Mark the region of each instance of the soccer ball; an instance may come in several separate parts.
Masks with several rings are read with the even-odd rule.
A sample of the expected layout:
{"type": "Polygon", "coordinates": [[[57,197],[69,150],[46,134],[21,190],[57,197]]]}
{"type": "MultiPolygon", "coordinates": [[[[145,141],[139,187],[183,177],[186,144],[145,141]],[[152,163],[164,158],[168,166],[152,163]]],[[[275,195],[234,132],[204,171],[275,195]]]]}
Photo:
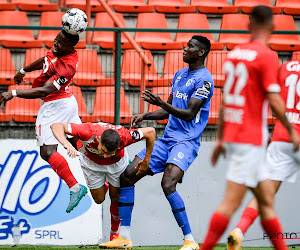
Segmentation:
{"type": "Polygon", "coordinates": [[[87,16],[84,11],[81,10],[76,8],[71,8],[63,15],[62,20],[62,25],[64,30],[68,33],[74,35],[79,34],[85,30],[87,26],[88,23],[87,16]]]}

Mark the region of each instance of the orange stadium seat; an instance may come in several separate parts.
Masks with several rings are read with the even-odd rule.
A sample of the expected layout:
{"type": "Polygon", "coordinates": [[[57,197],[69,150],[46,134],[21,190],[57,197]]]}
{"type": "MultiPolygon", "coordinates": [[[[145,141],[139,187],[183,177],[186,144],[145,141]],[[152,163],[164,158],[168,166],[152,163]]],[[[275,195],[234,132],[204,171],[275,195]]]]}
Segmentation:
{"type": "Polygon", "coordinates": [[[50,3],[50,1],[48,0],[28,0],[24,2],[23,0],[11,0],[11,2],[17,4],[17,6],[20,10],[25,11],[57,11],[58,9],[58,3],[50,3]]]}
{"type": "Polygon", "coordinates": [[[1,12],[3,10],[15,10],[16,6],[16,4],[14,3],[7,2],[7,0],[0,0],[0,8],[1,12]]]}
{"type": "Polygon", "coordinates": [[[77,72],[74,77],[73,80],[74,84],[80,86],[103,86],[112,85],[115,83],[114,82],[113,78],[106,78],[102,70],[102,68],[96,50],[89,49],[85,49],[81,50],[77,49],[78,55],[78,67],[77,72]]]}
{"type": "MultiPolygon", "coordinates": [[[[0,43],[5,47],[21,47],[23,48],[42,47],[43,43],[41,41],[35,40],[31,30],[19,30],[7,29],[3,29],[0,33],[0,43]]],[[[17,11],[1,11],[0,14],[0,25],[20,25],[29,26],[29,22],[27,16],[25,12],[17,11]]]]}
{"type": "MultiPolygon", "coordinates": [[[[148,49],[159,50],[180,49],[183,45],[179,42],[175,42],[173,41],[170,33],[150,32],[135,32],[135,41],[141,44],[143,48],[148,49]]],[[[164,14],[158,13],[140,13],[138,15],[136,28],[153,28],[168,29],[167,21],[164,14]]]]}
{"type": "MultiPolygon", "coordinates": [[[[270,36],[269,43],[270,47],[274,50],[279,51],[293,51],[300,50],[300,42],[299,35],[292,35],[288,34],[284,35],[279,34],[275,34],[270,36]]],[[[274,15],[273,19],[274,25],[274,29],[275,31],[280,30],[293,31],[297,31],[297,30],[293,17],[289,15],[274,15]]]]}
{"type": "MultiPolygon", "coordinates": [[[[127,81],[130,85],[135,86],[141,86],[142,82],[142,60],[137,51],[133,50],[126,50],[124,53],[122,62],[121,71],[121,77],[122,81],[127,81]]],[[[146,86],[150,87],[151,86],[163,86],[168,84],[167,82],[162,79],[159,79],[152,55],[150,51],[145,51],[146,56],[147,56],[150,61],[151,65],[149,69],[146,65],[145,70],[145,74],[146,86]]]]}
{"type": "MultiPolygon", "coordinates": [[[[101,47],[105,49],[114,49],[115,47],[114,40],[115,34],[114,32],[106,31],[94,31],[92,37],[92,43],[97,44],[101,47]]],[[[108,14],[109,13],[97,13],[95,19],[94,27],[116,27],[113,20],[111,18],[108,14]]],[[[124,49],[132,48],[131,44],[128,41],[122,32],[121,39],[121,48],[124,49]]],[[[126,27],[123,15],[120,13],[114,13],[123,25],[125,27],[126,27]]]]}
{"type": "Polygon", "coordinates": [[[259,5],[263,5],[267,6],[271,8],[274,14],[278,14],[281,12],[281,8],[279,7],[275,7],[271,4],[270,0],[250,0],[252,1],[246,0],[235,0],[234,2],[234,6],[238,7],[242,12],[246,13],[250,13],[255,6],[259,5]]]}
{"type": "MultiPolygon", "coordinates": [[[[86,0],[65,0],[65,6],[71,8],[78,8],[84,11],[86,11],[86,0]]],[[[104,9],[98,0],[90,0],[91,6],[91,11],[94,12],[101,12],[105,11],[104,9]]]]}
{"type": "MultiPolygon", "coordinates": [[[[156,94],[160,96],[162,100],[167,102],[168,99],[170,95],[172,87],[155,87],[150,91],[154,94],[156,94]]],[[[158,106],[149,104],[148,112],[152,112],[161,109],[158,106]]],[[[169,119],[165,119],[163,120],[157,120],[157,123],[162,124],[167,124],[168,120],[169,119]]]]}
{"type": "MultiPolygon", "coordinates": [[[[181,14],[179,17],[178,25],[178,29],[210,29],[209,24],[207,18],[205,14],[191,13],[187,13],[189,14],[181,14]]],[[[177,33],[176,36],[175,41],[180,42],[182,42],[183,46],[186,47],[188,42],[194,34],[195,35],[201,35],[207,37],[211,42],[211,50],[219,50],[223,49],[224,45],[223,44],[219,42],[215,42],[212,34],[210,33],[177,33]]]]}
{"type": "Polygon", "coordinates": [[[94,120],[93,120],[91,115],[88,114],[86,104],[83,97],[82,92],[80,88],[81,87],[73,86],[69,86],[69,88],[68,88],[72,93],[75,98],[76,98],[78,105],[79,110],[78,111],[80,117],[83,123],[84,122],[96,122],[95,118],[94,120]]]}
{"type": "Polygon", "coordinates": [[[219,88],[214,88],[214,92],[212,97],[211,99],[211,103],[209,115],[208,124],[216,124],[218,123],[218,119],[219,115],[220,105],[222,97],[223,94],[221,89],[219,88]]]}
{"type": "Polygon", "coordinates": [[[184,63],[183,58],[183,50],[168,50],[166,53],[165,57],[164,64],[162,79],[166,82],[165,85],[172,84],[172,81],[176,72],[181,69],[188,67],[188,64],[184,63]]]}
{"type": "Polygon", "coordinates": [[[9,49],[1,48],[0,49],[0,85],[7,85],[14,84],[14,77],[16,73],[15,67],[12,60],[11,54],[9,49]]]}
{"type": "MultiPolygon", "coordinates": [[[[17,122],[35,122],[37,117],[39,108],[41,107],[41,103],[39,99],[29,99],[17,98],[13,98],[13,99],[6,103],[6,106],[5,111],[6,115],[10,115],[13,120],[17,122]]],[[[14,85],[10,85],[8,89],[8,91],[10,91],[14,89],[31,89],[31,85],[20,85],[18,86],[14,85]]]]}
{"type": "Polygon", "coordinates": [[[294,15],[300,15],[300,1],[298,0],[276,0],[275,6],[281,8],[285,14],[294,15]]]}
{"type": "Polygon", "coordinates": [[[154,6],[145,5],[144,0],[107,0],[107,4],[111,5],[117,12],[127,12],[131,13],[133,12],[135,13],[152,12],[154,11],[154,6]]]}
{"type": "Polygon", "coordinates": [[[223,64],[225,60],[228,53],[228,51],[211,51],[208,55],[207,59],[206,64],[207,69],[211,72],[214,81],[215,87],[222,87],[224,86],[225,76],[223,72],[223,64]]]}
{"type": "Polygon", "coordinates": [[[191,13],[196,11],[195,7],[186,4],[185,0],[149,0],[147,5],[154,6],[157,12],[168,13],[191,13]]]}
{"type": "MultiPolygon", "coordinates": [[[[221,29],[224,30],[248,30],[249,19],[248,15],[244,14],[224,14],[222,18],[221,25],[221,29]]],[[[250,39],[250,34],[241,34],[221,33],[219,36],[219,42],[223,43],[229,50],[233,49],[236,45],[248,42],[250,39]]]]}
{"type": "MultiPolygon", "coordinates": [[[[61,22],[64,12],[44,12],[41,14],[40,25],[41,26],[56,26],[60,27],[62,26],[62,22],[61,22]]],[[[53,47],[53,42],[55,38],[60,31],[58,30],[40,30],[38,36],[38,40],[42,42],[49,48],[53,47]]],[[[86,44],[85,40],[80,40],[76,46],[76,48],[85,48],[86,44]]]]}
{"type": "MultiPolygon", "coordinates": [[[[115,105],[115,87],[113,86],[110,86],[106,87],[97,87],[94,101],[94,105],[93,112],[92,116],[98,121],[99,119],[104,122],[110,123],[114,123],[115,109],[114,111],[115,105]]],[[[124,90],[121,86],[120,93],[120,120],[122,124],[127,123],[125,124],[129,124],[132,115],[126,95],[124,90]]]]}
{"type": "Polygon", "coordinates": [[[205,13],[237,13],[238,9],[236,6],[230,6],[227,1],[228,0],[191,0],[191,5],[196,7],[200,12],[205,13]]]}
{"type": "Polygon", "coordinates": [[[2,112],[2,108],[0,106],[0,122],[7,122],[11,120],[11,115],[5,114],[7,113],[2,112]]]}
{"type": "MultiPolygon", "coordinates": [[[[45,57],[46,53],[50,50],[49,49],[41,48],[36,48],[32,49],[27,49],[25,55],[24,66],[22,67],[25,67],[34,62],[38,59],[42,57],[45,57]]],[[[37,70],[32,72],[26,73],[26,75],[24,77],[25,82],[28,82],[33,83],[36,77],[38,77],[42,72],[42,70],[37,70]]]]}
{"type": "Polygon", "coordinates": [[[294,51],[292,55],[292,60],[300,60],[300,51],[294,51]]]}

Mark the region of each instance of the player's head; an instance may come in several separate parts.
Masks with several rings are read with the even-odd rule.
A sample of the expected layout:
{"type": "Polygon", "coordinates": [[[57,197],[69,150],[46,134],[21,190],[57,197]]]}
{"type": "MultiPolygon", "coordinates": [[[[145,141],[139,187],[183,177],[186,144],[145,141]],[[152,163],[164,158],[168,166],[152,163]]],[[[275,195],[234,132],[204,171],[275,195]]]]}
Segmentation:
{"type": "Polygon", "coordinates": [[[271,34],[273,30],[273,14],[271,8],[267,6],[259,5],[261,6],[258,6],[254,7],[250,15],[249,29],[251,32],[252,33],[259,31],[263,31],[267,33],[271,34]]]}
{"type": "Polygon", "coordinates": [[[106,129],[98,139],[99,144],[98,147],[99,155],[106,158],[115,154],[120,144],[121,139],[120,136],[117,131],[116,131],[112,129],[106,129]]]}
{"type": "Polygon", "coordinates": [[[211,45],[210,40],[203,36],[198,35],[194,35],[189,41],[186,48],[184,49],[183,60],[184,62],[189,63],[187,64],[193,63],[202,58],[204,60],[210,51],[211,45]]]}
{"type": "Polygon", "coordinates": [[[67,55],[72,53],[75,46],[78,42],[79,40],[79,36],[77,35],[72,35],[63,30],[56,36],[55,40],[54,38],[53,50],[53,54],[56,56],[62,56],[67,55]]]}

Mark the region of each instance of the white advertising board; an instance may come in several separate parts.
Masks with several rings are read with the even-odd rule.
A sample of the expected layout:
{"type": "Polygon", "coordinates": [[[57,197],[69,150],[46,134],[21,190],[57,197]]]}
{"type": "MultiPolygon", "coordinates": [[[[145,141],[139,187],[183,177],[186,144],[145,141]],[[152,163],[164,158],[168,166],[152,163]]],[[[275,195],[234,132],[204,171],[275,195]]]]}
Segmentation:
{"type": "MultiPolygon", "coordinates": [[[[0,140],[0,245],[28,244],[33,245],[91,245],[98,244],[103,237],[102,228],[102,206],[95,203],[89,193],[84,197],[76,208],[70,213],[66,213],[66,208],[69,202],[69,188],[58,176],[52,169],[50,165],[39,156],[39,148],[36,144],[36,140],[9,140],[0,140]]],[[[79,183],[86,185],[81,169],[78,158],[72,159],[67,156],[65,148],[59,147],[58,150],[67,160],[72,172],[79,183]]]]}

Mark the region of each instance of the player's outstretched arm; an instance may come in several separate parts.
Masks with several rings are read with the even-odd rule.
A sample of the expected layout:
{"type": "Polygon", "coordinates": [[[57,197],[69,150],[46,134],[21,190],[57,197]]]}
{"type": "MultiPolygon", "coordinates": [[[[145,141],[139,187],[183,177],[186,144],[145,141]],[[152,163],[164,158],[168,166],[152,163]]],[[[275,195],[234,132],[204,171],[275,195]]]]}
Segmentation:
{"type": "Polygon", "coordinates": [[[150,127],[145,127],[147,128],[140,128],[140,129],[143,133],[143,138],[146,139],[146,151],[144,159],[140,161],[136,167],[137,168],[139,169],[137,173],[137,175],[143,172],[147,169],[151,158],[151,154],[154,146],[156,133],[154,128],[150,127]]]}
{"type": "Polygon", "coordinates": [[[23,80],[24,77],[27,72],[31,72],[37,70],[41,70],[43,67],[44,57],[42,57],[40,58],[34,62],[25,67],[18,72],[17,73],[14,77],[14,82],[17,84],[19,84],[24,81],[23,80]]]}
{"type": "Polygon", "coordinates": [[[69,143],[65,136],[65,135],[68,131],[68,123],[55,123],[50,126],[50,127],[55,137],[67,151],[69,156],[73,158],[77,156],[79,156],[79,152],[71,145],[69,143]]]}
{"type": "Polygon", "coordinates": [[[269,104],[272,110],[276,116],[280,121],[284,127],[288,130],[291,141],[294,145],[294,149],[295,151],[299,150],[299,147],[300,139],[297,132],[295,131],[287,119],[285,114],[286,112],[284,102],[281,97],[278,93],[267,93],[267,99],[269,100],[269,104]]]}

